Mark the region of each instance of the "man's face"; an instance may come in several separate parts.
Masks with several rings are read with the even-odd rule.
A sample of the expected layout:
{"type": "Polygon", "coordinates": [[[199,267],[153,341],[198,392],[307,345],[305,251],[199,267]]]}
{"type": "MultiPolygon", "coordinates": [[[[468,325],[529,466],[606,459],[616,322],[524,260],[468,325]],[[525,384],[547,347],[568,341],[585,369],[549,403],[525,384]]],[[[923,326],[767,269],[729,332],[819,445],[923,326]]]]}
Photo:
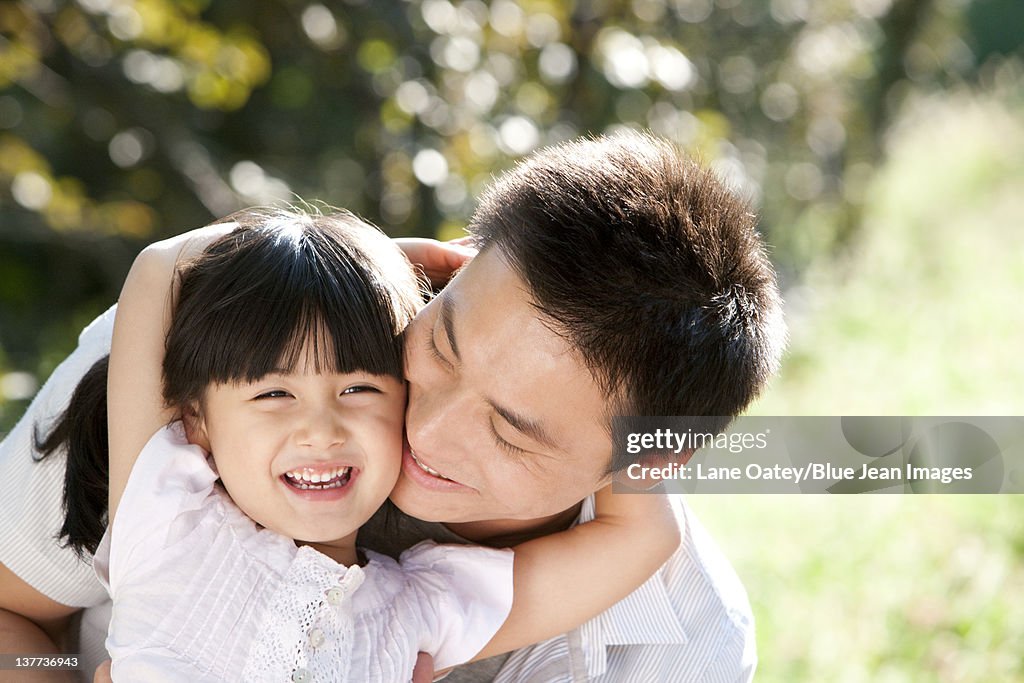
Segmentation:
{"type": "Polygon", "coordinates": [[[540,518],[567,510],[608,481],[604,474],[611,452],[604,396],[591,374],[567,342],[547,327],[532,305],[525,283],[510,269],[496,248],[481,253],[420,313],[406,331],[406,373],[409,385],[406,424],[409,447],[403,455],[402,473],[390,498],[406,513],[425,520],[448,522],[540,518]]]}

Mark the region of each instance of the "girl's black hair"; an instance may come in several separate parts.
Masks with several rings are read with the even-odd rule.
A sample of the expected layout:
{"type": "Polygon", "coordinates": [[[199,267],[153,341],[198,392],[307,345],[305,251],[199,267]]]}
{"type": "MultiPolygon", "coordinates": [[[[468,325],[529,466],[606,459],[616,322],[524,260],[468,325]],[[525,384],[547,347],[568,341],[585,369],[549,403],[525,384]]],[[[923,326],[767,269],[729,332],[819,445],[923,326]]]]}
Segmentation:
{"type": "MultiPolygon", "coordinates": [[[[364,372],[403,378],[402,332],[422,304],[421,288],[407,261],[386,236],[347,212],[316,216],[282,209],[247,209],[219,221],[236,223],[239,227],[210,245],[201,255],[178,270],[180,285],[165,346],[162,387],[166,405],[180,409],[198,404],[209,384],[252,381],[273,372],[288,372],[309,361],[317,372],[364,372]]],[[[37,449],[46,457],[63,446],[68,450],[64,494],[65,517],[59,537],[79,554],[94,553],[106,524],[108,457],[106,394],[107,358],[103,358],[82,378],[65,413],[45,438],[36,437],[37,449]]]]}
{"type": "Polygon", "coordinates": [[[273,372],[288,372],[309,358],[318,372],[351,372],[357,370],[403,378],[402,332],[421,304],[418,284],[403,256],[383,234],[348,214],[312,216],[269,210],[248,210],[226,218],[240,227],[211,245],[201,256],[181,269],[179,292],[167,338],[163,369],[165,402],[168,406],[183,407],[199,402],[208,384],[251,381],[273,372]]]}
{"type": "Polygon", "coordinates": [[[103,356],[85,373],[74,391],[67,407],[45,438],[41,437],[37,423],[35,435],[35,446],[40,460],[63,448],[66,452],[66,464],[63,491],[64,518],[58,537],[80,556],[94,553],[106,527],[108,504],[108,439],[106,386],[109,356],[103,356]]]}

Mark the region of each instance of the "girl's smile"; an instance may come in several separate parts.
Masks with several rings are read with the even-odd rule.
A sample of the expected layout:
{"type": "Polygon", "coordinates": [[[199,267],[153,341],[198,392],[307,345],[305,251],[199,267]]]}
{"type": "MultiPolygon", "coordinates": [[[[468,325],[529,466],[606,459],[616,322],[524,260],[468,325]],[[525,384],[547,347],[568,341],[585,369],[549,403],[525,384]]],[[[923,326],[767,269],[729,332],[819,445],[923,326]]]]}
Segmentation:
{"type": "Polygon", "coordinates": [[[351,477],[352,466],[336,466],[325,469],[304,467],[299,470],[285,472],[285,482],[302,490],[317,489],[338,488],[347,484],[351,477]]]}
{"type": "Polygon", "coordinates": [[[329,467],[318,466],[298,468],[287,472],[279,478],[293,494],[310,501],[330,501],[337,500],[345,496],[351,488],[359,472],[355,467],[344,465],[338,465],[329,467]]]}

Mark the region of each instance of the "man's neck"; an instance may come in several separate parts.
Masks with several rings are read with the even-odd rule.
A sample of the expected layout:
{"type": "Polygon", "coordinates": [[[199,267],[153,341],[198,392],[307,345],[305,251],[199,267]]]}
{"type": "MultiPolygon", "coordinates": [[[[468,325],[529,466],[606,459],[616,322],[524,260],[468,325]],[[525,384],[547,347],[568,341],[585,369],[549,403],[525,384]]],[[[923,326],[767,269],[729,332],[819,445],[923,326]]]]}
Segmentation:
{"type": "Polygon", "coordinates": [[[546,517],[523,520],[516,519],[486,520],[469,522],[445,523],[444,526],[454,533],[474,543],[494,547],[510,547],[529,540],[566,530],[578,517],[583,502],[581,502],[564,511],[546,517]]]}

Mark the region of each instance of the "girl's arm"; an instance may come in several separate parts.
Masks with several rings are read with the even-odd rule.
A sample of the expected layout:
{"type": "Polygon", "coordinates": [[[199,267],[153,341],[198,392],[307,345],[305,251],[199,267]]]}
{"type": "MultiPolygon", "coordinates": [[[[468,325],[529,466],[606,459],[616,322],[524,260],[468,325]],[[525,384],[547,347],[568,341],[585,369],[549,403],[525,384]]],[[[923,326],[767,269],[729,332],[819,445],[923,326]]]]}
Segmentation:
{"type": "Polygon", "coordinates": [[[657,494],[613,494],[610,485],[595,493],[596,518],[562,532],[529,541],[514,547],[514,591],[512,608],[506,621],[492,639],[474,659],[481,659],[542,641],[573,629],[614,605],[650,578],[669,558],[679,545],[682,533],[668,496],[657,494]]]}
{"type": "Polygon", "coordinates": [[[178,262],[198,254],[213,241],[234,229],[236,224],[226,223],[201,228],[149,246],[135,259],[119,298],[112,340],[107,385],[109,441],[109,518],[111,524],[136,458],[153,434],[177,416],[164,405],[162,390],[162,364],[166,335],[171,320],[175,275],[178,262]]]}

